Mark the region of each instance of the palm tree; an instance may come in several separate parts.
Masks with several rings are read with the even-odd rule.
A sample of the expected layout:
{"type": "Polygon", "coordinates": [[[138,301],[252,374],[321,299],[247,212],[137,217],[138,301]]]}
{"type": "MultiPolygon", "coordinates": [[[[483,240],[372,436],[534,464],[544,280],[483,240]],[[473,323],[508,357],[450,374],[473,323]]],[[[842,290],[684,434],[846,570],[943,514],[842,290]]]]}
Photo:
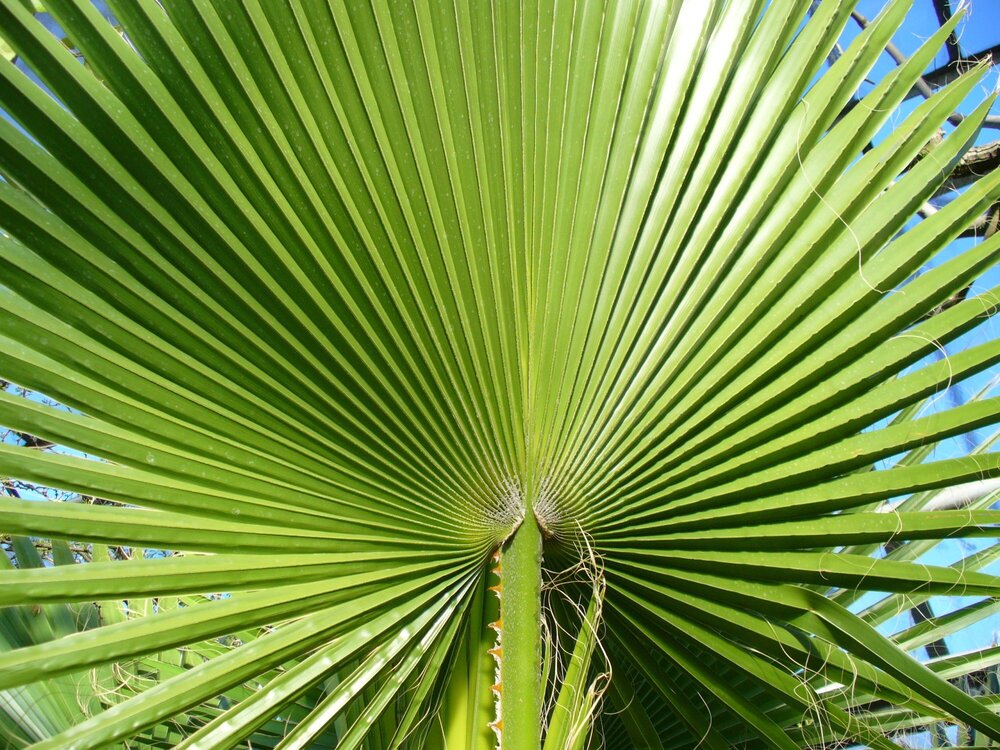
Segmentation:
{"type": "Polygon", "coordinates": [[[8,740],[41,748],[154,747],[494,748],[547,748],[799,747],[853,742],[890,749],[895,732],[956,721],[968,735],[1000,740],[996,701],[948,681],[995,665],[997,650],[921,663],[908,653],[996,610],[997,578],[980,571],[998,555],[995,546],[949,568],[919,562],[938,539],[996,535],[990,493],[972,491],[961,509],[930,511],[943,489],[998,475],[998,453],[934,459],[936,443],[998,421],[999,402],[985,397],[950,409],[923,408],[945,386],[988,370],[1000,357],[995,340],[928,364],[927,357],[995,312],[996,289],[943,305],[998,260],[1000,235],[918,272],[1000,196],[1000,175],[983,178],[913,229],[899,234],[973,143],[992,96],[941,141],[936,131],[983,77],[979,66],[933,96],[868,149],[958,21],[956,17],[852,108],[848,105],[910,6],[894,0],[820,76],[854,3],[787,0],[424,2],[285,0],[112,0],[117,29],[87,0],[45,0],[68,44],[39,25],[30,2],[3,0],[0,34],[21,63],[0,65],[1,377],[54,399],[63,409],[0,392],[0,424],[70,449],[56,452],[0,445],[0,474],[102,499],[103,503],[3,500],[0,529],[13,536],[18,564],[0,577],[0,679],[8,740]],[[959,591],[976,602],[888,636],[882,623],[937,594],[959,591]],[[44,565],[26,537],[52,540],[57,565],[44,565]],[[108,557],[110,548],[172,551],[127,562],[108,557]],[[74,565],[67,540],[106,560],[74,565]]]}

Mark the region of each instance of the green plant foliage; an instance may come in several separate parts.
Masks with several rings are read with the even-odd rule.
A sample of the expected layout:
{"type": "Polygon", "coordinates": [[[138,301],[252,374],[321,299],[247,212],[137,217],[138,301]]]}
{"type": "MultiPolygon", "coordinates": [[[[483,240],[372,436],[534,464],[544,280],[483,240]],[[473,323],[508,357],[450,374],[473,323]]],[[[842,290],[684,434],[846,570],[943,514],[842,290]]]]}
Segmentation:
{"type": "Polygon", "coordinates": [[[0,531],[15,538],[16,563],[0,574],[0,731],[12,747],[348,748],[494,748],[494,693],[510,711],[504,750],[544,747],[781,748],[856,743],[883,749],[914,727],[956,725],[970,744],[1000,740],[997,690],[971,690],[970,675],[995,674],[1000,649],[921,662],[909,653],[996,612],[1000,581],[982,570],[1000,554],[994,545],[948,568],[920,562],[939,539],[995,536],[1000,517],[985,490],[959,509],[933,510],[943,489],[1000,475],[997,452],[935,460],[932,445],[1000,421],[1000,400],[984,397],[950,409],[921,411],[927,398],[1000,362],[1000,341],[989,341],[928,365],[926,358],[997,311],[998,290],[988,290],[928,315],[1000,260],[1000,234],[942,258],[941,251],[1000,196],[1000,171],[981,179],[913,229],[902,231],[976,138],[990,97],[928,154],[925,145],[983,77],[977,67],[897,121],[892,116],[957,21],[957,16],[851,109],[847,106],[911,6],[896,0],[825,70],[853,2],[784,0],[524,0],[520,1],[110,0],[114,26],[87,0],[45,0],[70,45],[43,28],[30,3],[0,2],[0,175],[0,376],[70,408],[0,393],[0,424],[72,450],[46,451],[0,444],[0,475],[111,501],[101,504],[0,499],[0,531]],[[882,624],[937,594],[976,596],[962,609],[887,636],[882,624]],[[29,561],[32,538],[87,545],[96,561],[53,566],[29,561]],[[496,609],[490,559],[501,546],[513,566],[496,609]],[[172,553],[108,560],[106,544],[172,553]],[[537,564],[540,543],[547,570],[591,571],[565,584],[537,564]],[[494,624],[509,660],[493,669],[494,624]],[[563,604],[539,607],[554,586],[563,604]],[[892,119],[892,134],[865,148],[892,119]]]}

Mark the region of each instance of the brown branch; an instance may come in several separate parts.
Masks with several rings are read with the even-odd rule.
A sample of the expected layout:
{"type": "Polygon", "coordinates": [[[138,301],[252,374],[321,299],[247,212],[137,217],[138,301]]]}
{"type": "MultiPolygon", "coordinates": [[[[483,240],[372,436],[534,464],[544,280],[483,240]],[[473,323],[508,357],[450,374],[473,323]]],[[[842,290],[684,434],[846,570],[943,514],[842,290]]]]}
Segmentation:
{"type": "MultiPolygon", "coordinates": [[[[1000,168],[1000,139],[992,142],[970,148],[959,160],[946,181],[936,192],[934,196],[940,196],[957,190],[1000,168]]],[[[989,238],[998,231],[1000,220],[1000,203],[995,203],[961,232],[960,238],[989,238]]],[[[922,149],[907,169],[928,155],[943,141],[944,132],[940,129],[922,149]]],[[[919,213],[925,218],[936,211],[932,205],[926,203],[919,213]]]]}
{"type": "MultiPolygon", "coordinates": [[[[935,193],[935,197],[949,193],[968,185],[1000,168],[1000,139],[970,148],[958,161],[945,182],[935,193]]],[[[944,134],[939,130],[935,135],[922,149],[907,169],[928,155],[942,142],[944,134]]]]}
{"type": "Polygon", "coordinates": [[[960,160],[949,177],[948,186],[953,189],[969,184],[997,169],[1000,168],[1000,139],[988,143],[970,148],[960,160]]]}

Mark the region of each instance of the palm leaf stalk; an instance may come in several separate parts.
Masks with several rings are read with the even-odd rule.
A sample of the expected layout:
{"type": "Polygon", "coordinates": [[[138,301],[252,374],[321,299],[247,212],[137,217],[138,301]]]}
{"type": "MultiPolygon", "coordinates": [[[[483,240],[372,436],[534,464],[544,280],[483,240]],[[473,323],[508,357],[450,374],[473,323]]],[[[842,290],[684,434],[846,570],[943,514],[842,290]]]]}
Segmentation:
{"type": "Polygon", "coordinates": [[[921,556],[946,537],[994,537],[1000,518],[987,491],[963,509],[930,511],[939,490],[1000,475],[996,452],[932,460],[931,446],[1000,421],[995,397],[923,414],[920,403],[1000,362],[995,339],[928,363],[927,358],[996,312],[997,289],[955,298],[1000,260],[1000,234],[958,252],[941,253],[1000,197],[1000,172],[983,177],[913,228],[902,231],[975,142],[992,95],[931,150],[939,128],[983,80],[981,65],[918,105],[886,136],[876,139],[959,21],[956,15],[854,107],[847,107],[911,5],[893,0],[820,75],[855,3],[749,0],[475,3],[289,0],[109,0],[116,27],[88,0],[45,0],[67,43],[42,27],[30,2],[0,3],[0,265],[0,376],[70,408],[0,393],[0,424],[66,448],[51,452],[0,444],[0,474],[111,501],[103,505],[3,499],[0,531],[20,539],[16,566],[0,574],[0,730],[14,743],[44,748],[183,747],[493,748],[531,750],[569,744],[602,738],[606,747],[797,747],[849,742],[890,749],[892,734],[940,722],[960,723],[968,739],[1000,741],[996,694],[973,695],[955,684],[1000,662],[996,649],[921,663],[909,653],[994,613],[996,545],[951,568],[924,564],[921,556]],[[889,636],[878,625],[930,596],[959,593],[978,600],[889,636]],[[92,545],[94,562],[49,566],[28,564],[29,537],[92,545]],[[24,707],[90,673],[106,699],[24,707]],[[542,607],[542,593],[583,560],[593,579],[564,584],[571,606],[542,607]],[[106,560],[105,544],[175,552],[130,562],[106,560]],[[100,602],[100,627],[65,623],[66,607],[100,602]],[[595,675],[610,675],[601,716],[595,675]],[[48,631],[30,628],[32,611],[45,612],[48,631]],[[906,452],[890,469],[871,467],[906,452]]]}

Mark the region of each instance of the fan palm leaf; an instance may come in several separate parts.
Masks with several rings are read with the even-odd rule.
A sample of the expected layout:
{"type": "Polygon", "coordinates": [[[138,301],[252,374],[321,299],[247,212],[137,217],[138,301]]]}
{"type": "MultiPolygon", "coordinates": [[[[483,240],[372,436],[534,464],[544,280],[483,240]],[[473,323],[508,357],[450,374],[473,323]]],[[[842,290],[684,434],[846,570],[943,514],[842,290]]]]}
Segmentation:
{"type": "Polygon", "coordinates": [[[538,748],[553,704],[547,747],[580,747],[599,725],[608,747],[759,746],[788,748],[848,741],[891,748],[888,733],[943,720],[1000,740],[995,698],[962,691],[953,680],[996,665],[997,649],[922,664],[907,653],[994,612],[999,580],[984,570],[996,547],[954,567],[924,565],[920,557],[941,538],[995,536],[999,516],[986,494],[963,510],[930,511],[937,490],[1000,474],[996,452],[933,460],[928,446],[1000,421],[997,398],[918,413],[925,399],[1000,362],[995,339],[929,363],[926,358],[996,312],[992,288],[928,315],[999,261],[1000,234],[947,257],[941,251],[1000,196],[1000,173],[984,177],[914,228],[903,229],[975,141],[991,96],[929,152],[940,125],[981,83],[983,68],[972,69],[879,135],[958,20],[952,20],[852,108],[851,100],[910,8],[895,0],[820,74],[854,3],[751,0],[479,3],[157,0],[110,0],[116,27],[88,0],[46,0],[66,43],[40,24],[30,3],[0,4],[0,35],[18,62],[0,65],[0,346],[0,376],[58,401],[66,410],[0,392],[0,423],[68,448],[53,453],[0,444],[0,474],[112,501],[105,505],[3,500],[0,527],[6,534],[175,551],[163,558],[7,570],[0,578],[0,608],[109,602],[101,627],[0,644],[0,690],[54,689],[72,676],[133,663],[153,679],[95,710],[18,730],[39,749],[140,746],[453,748],[538,748]],[[892,636],[876,627],[922,598],[958,591],[981,600],[892,636]],[[570,648],[543,644],[543,596],[565,597],[545,610],[548,636],[569,633],[570,648]],[[541,561],[578,575],[543,580],[541,561]],[[146,616],[115,617],[122,603],[138,605],[146,616]],[[909,450],[891,469],[869,469],[909,450]]]}

